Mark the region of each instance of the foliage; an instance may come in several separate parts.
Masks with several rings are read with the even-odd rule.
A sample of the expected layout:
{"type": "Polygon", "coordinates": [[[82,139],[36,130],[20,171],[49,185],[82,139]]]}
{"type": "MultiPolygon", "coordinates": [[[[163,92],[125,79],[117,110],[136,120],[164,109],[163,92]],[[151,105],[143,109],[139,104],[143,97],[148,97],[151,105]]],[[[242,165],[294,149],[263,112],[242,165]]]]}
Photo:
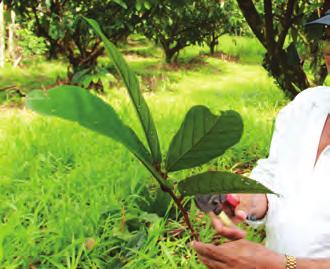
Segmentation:
{"type": "Polygon", "coordinates": [[[43,55],[46,53],[47,49],[46,44],[44,38],[34,35],[32,31],[31,32],[28,28],[24,28],[22,29],[18,29],[16,35],[17,33],[17,45],[21,55],[24,59],[29,57],[39,55],[43,55]]]}
{"type": "MultiPolygon", "coordinates": [[[[22,267],[57,268],[107,268],[116,262],[119,267],[144,269],[157,268],[166,269],[170,267],[174,269],[191,268],[202,269],[191,249],[186,246],[189,236],[179,219],[168,219],[166,212],[168,199],[153,197],[149,199],[148,194],[159,189],[134,157],[118,143],[66,121],[36,115],[24,109],[3,109],[0,118],[1,132],[0,165],[1,201],[0,214],[8,225],[1,225],[3,242],[3,258],[0,262],[2,268],[22,267]],[[142,210],[157,212],[164,218],[155,220],[155,216],[147,215],[140,209],[140,200],[149,202],[142,210]],[[139,189],[152,185],[146,192],[139,189]]],[[[281,91],[259,65],[224,61],[217,57],[203,57],[205,61],[188,70],[184,68],[170,69],[163,66],[158,58],[135,57],[130,59],[130,67],[136,72],[159,72],[176,79],[169,85],[171,90],[145,95],[158,128],[162,151],[166,150],[172,136],[178,129],[186,111],[195,104],[202,104],[210,107],[212,111],[234,109],[240,113],[245,123],[244,133],[241,141],[219,158],[195,170],[194,172],[212,170],[248,171],[257,159],[267,156],[271,132],[272,121],[278,111],[286,102],[281,91]]],[[[44,85],[53,83],[59,70],[65,76],[65,63],[40,61],[23,69],[5,69],[0,75],[0,84],[8,85],[17,79],[23,88],[37,88],[40,75],[44,85]]],[[[114,89],[101,97],[111,103],[122,118],[137,130],[138,124],[132,107],[128,106],[127,97],[118,83],[114,89]]],[[[203,241],[211,242],[214,232],[207,218],[199,219],[197,208],[191,207],[190,214],[195,223],[206,223],[205,227],[197,227],[203,241]]],[[[185,49],[181,55],[183,61],[187,61],[192,57],[198,57],[203,48],[195,46],[185,49]]],[[[248,239],[261,241],[264,232],[248,228],[248,239]]],[[[256,41],[241,37],[236,39],[237,47],[254,45],[256,41]]],[[[176,179],[190,176],[191,170],[185,170],[175,175],[176,179]]],[[[222,48],[230,52],[234,43],[222,42],[222,48]]],[[[252,63],[258,62],[258,53],[253,60],[247,49],[241,51],[251,58],[252,63]]]]}
{"type": "MultiPolygon", "coordinates": [[[[328,73],[324,60],[323,53],[323,40],[325,36],[325,31],[323,25],[305,26],[304,24],[300,24],[293,29],[291,34],[293,42],[295,42],[299,54],[301,58],[304,62],[307,70],[310,69],[313,77],[310,79],[312,84],[317,85],[321,85],[324,83],[328,73]]],[[[316,19],[326,11],[330,8],[330,4],[327,0],[323,4],[321,9],[319,3],[312,3],[306,7],[304,21],[306,23],[316,19]]]]}
{"type": "MultiPolygon", "coordinates": [[[[191,223],[187,212],[184,207],[182,199],[177,194],[173,181],[168,179],[168,173],[175,170],[180,170],[203,164],[223,153],[240,139],[242,132],[242,121],[239,115],[229,111],[220,116],[212,115],[206,107],[201,106],[193,107],[187,115],[180,129],[173,139],[167,157],[166,167],[161,166],[162,162],[159,141],[153,119],[146,102],[140,92],[137,79],[113,44],[105,37],[96,21],[89,19],[85,19],[102,40],[110,57],[124,81],[130,97],[140,121],[148,144],[149,151],[139,139],[136,133],[122,122],[112,107],[85,90],[74,86],[63,86],[50,90],[46,93],[39,91],[35,91],[30,94],[28,100],[28,107],[40,113],[55,116],[76,122],[87,128],[107,136],[121,143],[132,153],[136,156],[158,182],[162,190],[171,196],[183,215],[185,222],[193,237],[199,238],[191,223]],[[169,164],[176,163],[179,159],[180,164],[174,167],[169,164]],[[218,139],[219,133],[222,139],[218,139]],[[201,154],[202,149],[204,154],[201,154]]],[[[180,190],[182,196],[187,193],[194,195],[202,192],[217,193],[227,193],[236,192],[241,189],[246,192],[250,190],[255,191],[255,181],[228,172],[225,177],[217,176],[217,185],[208,184],[203,186],[203,190],[199,188],[200,184],[190,184],[191,179],[185,179],[181,181],[180,190]],[[228,183],[229,178],[241,179],[228,183]],[[225,189],[221,188],[225,185],[225,189]]],[[[259,192],[272,193],[272,191],[258,183],[259,192]]],[[[206,172],[206,175],[211,174],[213,172],[206,172]]]]}
{"type": "Polygon", "coordinates": [[[95,68],[89,68],[81,70],[74,74],[71,81],[72,84],[82,86],[83,88],[90,89],[95,89],[95,90],[100,92],[104,92],[104,89],[109,87],[110,84],[116,81],[115,77],[107,70],[105,68],[99,67],[98,66],[95,68]]]}
{"type": "MultiPolygon", "coordinates": [[[[226,27],[235,27],[234,25],[226,26],[230,24],[227,11],[223,11],[222,4],[218,1],[214,0],[210,1],[201,1],[189,0],[184,2],[180,1],[166,0],[167,1],[162,1],[153,7],[152,16],[149,16],[141,22],[140,30],[144,35],[153,40],[162,47],[165,55],[165,59],[168,64],[175,61],[178,54],[182,49],[188,46],[197,44],[202,45],[205,40],[209,40],[213,36],[213,44],[221,32],[226,32],[226,27]]],[[[227,9],[233,2],[230,1],[231,4],[225,4],[227,9]]]]}
{"type": "Polygon", "coordinates": [[[204,30],[207,33],[205,37],[205,41],[210,49],[210,53],[214,55],[215,48],[218,44],[219,37],[225,34],[230,34],[241,35],[246,32],[244,18],[240,12],[236,2],[236,0],[227,0],[222,3],[217,0],[212,0],[210,1],[205,0],[201,1],[198,1],[203,3],[202,8],[205,10],[202,14],[206,17],[203,19],[205,21],[204,30]]]}
{"type": "Polygon", "coordinates": [[[237,143],[240,139],[243,129],[243,124],[239,114],[234,111],[225,111],[219,116],[214,115],[204,106],[193,106],[188,112],[181,126],[170,145],[165,166],[167,171],[171,172],[194,167],[207,162],[222,154],[230,147],[237,143]]]}
{"type": "Polygon", "coordinates": [[[183,195],[190,195],[203,194],[218,193],[220,189],[222,193],[264,193],[265,191],[264,186],[258,182],[252,181],[249,179],[241,176],[237,174],[233,174],[228,172],[215,171],[213,172],[207,172],[191,176],[184,181],[181,181],[178,186],[180,191],[183,195]]]}
{"type": "Polygon", "coordinates": [[[26,24],[33,21],[32,29],[37,36],[42,37],[46,40],[47,44],[49,58],[56,58],[60,55],[64,55],[68,60],[70,64],[69,79],[77,72],[85,69],[95,67],[97,59],[103,52],[100,42],[96,41],[93,34],[87,26],[79,20],[79,16],[83,15],[98,19],[102,25],[104,30],[108,37],[117,42],[125,39],[134,29],[135,24],[141,20],[140,15],[143,17],[137,10],[136,6],[139,1],[131,0],[124,0],[89,1],[85,0],[73,1],[42,0],[34,1],[29,0],[21,1],[15,1],[7,0],[8,4],[13,7],[20,16],[20,24],[26,24]]]}
{"type": "MultiPolygon", "coordinates": [[[[317,3],[311,3],[307,1],[292,0],[288,1],[275,1],[268,0],[260,1],[255,3],[251,0],[237,0],[238,4],[252,31],[266,50],[263,66],[276,80],[282,89],[288,96],[293,97],[303,90],[309,87],[311,84],[304,69],[304,62],[298,54],[298,47],[302,48],[301,44],[304,43],[314,47],[317,39],[306,41],[306,35],[304,31],[304,25],[318,7],[328,5],[326,0],[325,4],[317,3]]],[[[313,69],[323,78],[318,81],[323,83],[324,79],[325,67],[323,66],[321,71],[319,68],[313,69]]],[[[307,49],[302,52],[304,59],[309,58],[307,49]]],[[[318,53],[312,52],[312,56],[320,60],[318,53]]]]}

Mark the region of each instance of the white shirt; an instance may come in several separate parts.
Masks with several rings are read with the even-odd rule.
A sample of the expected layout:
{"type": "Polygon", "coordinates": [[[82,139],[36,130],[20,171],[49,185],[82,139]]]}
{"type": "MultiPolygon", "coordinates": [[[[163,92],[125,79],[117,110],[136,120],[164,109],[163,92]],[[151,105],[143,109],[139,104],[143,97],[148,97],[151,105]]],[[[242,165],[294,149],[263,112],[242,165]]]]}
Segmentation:
{"type": "Polygon", "coordinates": [[[310,88],[302,92],[291,102],[281,110],[277,118],[268,159],[259,160],[256,166],[251,173],[250,177],[262,183],[280,195],[280,197],[273,195],[268,195],[268,211],[265,219],[266,229],[266,246],[277,252],[298,257],[319,258],[330,257],[330,146],[326,147],[321,153],[315,167],[314,166],[320,139],[325,122],[330,111],[330,87],[321,87],[310,88]]]}

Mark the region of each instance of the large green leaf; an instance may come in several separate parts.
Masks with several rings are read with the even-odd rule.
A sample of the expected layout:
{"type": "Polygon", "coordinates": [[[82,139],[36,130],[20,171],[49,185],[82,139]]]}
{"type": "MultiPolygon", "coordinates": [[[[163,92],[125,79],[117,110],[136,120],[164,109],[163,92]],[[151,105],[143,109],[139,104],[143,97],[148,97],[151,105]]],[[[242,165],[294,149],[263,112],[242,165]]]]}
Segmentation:
{"type": "Polygon", "coordinates": [[[220,116],[213,115],[206,106],[193,106],[188,112],[180,128],[174,137],[170,145],[166,162],[166,167],[167,171],[175,171],[189,168],[206,163],[212,159],[221,155],[230,147],[237,143],[240,139],[243,131],[243,123],[239,114],[234,111],[228,111],[222,112],[220,116]]]}
{"type": "Polygon", "coordinates": [[[185,196],[193,196],[199,194],[216,194],[239,193],[275,193],[256,181],[240,175],[228,172],[213,171],[209,171],[204,173],[195,175],[188,178],[180,182],[178,187],[181,194],[185,196]]]}
{"type": "Polygon", "coordinates": [[[108,39],[103,33],[100,27],[96,21],[92,19],[84,18],[90,25],[96,33],[102,40],[109,56],[113,62],[121,76],[125,84],[128,91],[130,97],[133,103],[138,115],[146,137],[152,156],[154,163],[159,164],[161,163],[161,155],[159,142],[157,133],[155,125],[148,107],[146,102],[143,97],[140,91],[139,83],[137,78],[133,72],[128,66],[121,54],[114,45],[108,39]]]}
{"type": "Polygon", "coordinates": [[[76,122],[85,127],[94,131],[112,138],[123,144],[135,154],[143,158],[147,161],[151,162],[150,154],[139,140],[133,131],[128,126],[124,125],[113,108],[101,99],[82,88],[75,86],[70,86],[69,85],[56,87],[46,92],[40,90],[31,92],[28,97],[27,102],[28,107],[39,113],[59,117],[68,120],[76,122]]]}
{"type": "Polygon", "coordinates": [[[155,177],[159,181],[164,182],[163,180],[151,164],[152,160],[150,154],[134,132],[134,131],[123,123],[113,108],[102,100],[84,89],[76,86],[70,86],[60,86],[44,92],[39,90],[29,93],[27,101],[27,106],[31,109],[42,114],[58,117],[75,122],[89,129],[111,138],[123,144],[142,162],[155,177]]]}

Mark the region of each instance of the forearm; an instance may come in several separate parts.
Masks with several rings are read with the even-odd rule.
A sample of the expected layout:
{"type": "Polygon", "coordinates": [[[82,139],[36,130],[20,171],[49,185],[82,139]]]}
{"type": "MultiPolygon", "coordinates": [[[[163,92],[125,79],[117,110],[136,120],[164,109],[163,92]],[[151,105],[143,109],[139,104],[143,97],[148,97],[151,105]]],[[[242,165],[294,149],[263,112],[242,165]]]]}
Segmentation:
{"type": "Polygon", "coordinates": [[[329,258],[319,259],[312,259],[302,258],[298,258],[297,261],[297,269],[329,269],[330,267],[330,260],[329,258]]]}

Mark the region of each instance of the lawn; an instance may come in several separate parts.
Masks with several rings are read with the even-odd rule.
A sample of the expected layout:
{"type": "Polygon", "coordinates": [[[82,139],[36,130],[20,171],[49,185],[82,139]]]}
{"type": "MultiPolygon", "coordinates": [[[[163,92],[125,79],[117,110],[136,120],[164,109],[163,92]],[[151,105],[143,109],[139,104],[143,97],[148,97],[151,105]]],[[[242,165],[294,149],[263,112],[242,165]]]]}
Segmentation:
{"type": "MultiPolygon", "coordinates": [[[[0,268],[85,268],[205,268],[199,264],[192,250],[187,246],[189,235],[168,198],[155,190],[154,183],[142,165],[121,146],[109,139],[86,130],[74,124],[57,119],[38,116],[22,107],[12,107],[6,102],[0,112],[0,189],[0,216],[0,268]]],[[[138,75],[158,129],[163,153],[167,149],[171,139],[178,128],[186,112],[191,106],[199,104],[207,105],[215,113],[232,108],[242,115],[244,122],[244,135],[240,142],[221,158],[213,160],[209,165],[201,166],[198,170],[223,169],[248,173],[258,159],[267,156],[274,118],[279,109],[287,102],[282,93],[260,65],[262,50],[253,39],[234,39],[227,36],[220,39],[220,49],[227,54],[218,53],[213,58],[206,55],[206,48],[188,47],[181,55],[180,64],[169,66],[163,64],[158,48],[146,44],[129,46],[124,49],[128,62],[138,75]]],[[[16,84],[26,91],[47,86],[55,83],[56,77],[65,75],[66,65],[61,62],[43,62],[30,63],[23,69],[15,70],[8,68],[1,74],[0,86],[16,84]]],[[[136,116],[121,83],[107,89],[102,97],[117,109],[125,123],[138,127],[136,116]]],[[[201,216],[192,204],[191,213],[204,241],[211,241],[213,233],[207,218],[201,216]]],[[[249,236],[252,240],[260,240],[260,234],[250,229],[249,236]]],[[[111,64],[103,57],[99,64],[111,70],[111,64]]],[[[178,180],[187,175],[187,171],[174,174],[178,180]]]]}

